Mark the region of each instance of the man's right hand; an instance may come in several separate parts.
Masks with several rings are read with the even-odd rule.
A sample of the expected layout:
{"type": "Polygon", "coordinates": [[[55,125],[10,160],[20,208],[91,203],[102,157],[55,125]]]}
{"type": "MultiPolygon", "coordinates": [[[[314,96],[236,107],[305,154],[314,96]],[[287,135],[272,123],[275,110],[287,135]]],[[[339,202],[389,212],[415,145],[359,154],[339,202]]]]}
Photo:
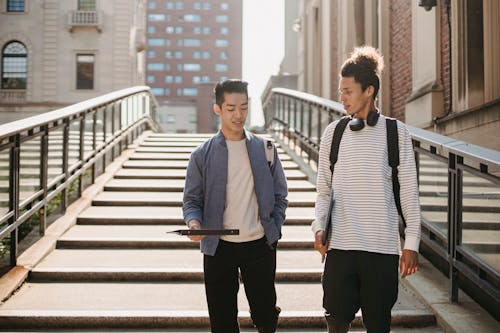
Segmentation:
{"type": "MultiPolygon", "coordinates": [[[[201,229],[201,225],[199,221],[197,220],[190,220],[188,223],[188,225],[189,229],[193,230],[197,230],[201,229]]],[[[201,235],[189,235],[188,238],[192,241],[198,242],[202,240],[205,236],[201,235]]]]}
{"type": "Polygon", "coordinates": [[[317,231],[315,235],[315,241],[314,246],[315,250],[319,251],[322,256],[324,256],[325,255],[327,251],[327,247],[323,245],[323,239],[324,231],[322,230],[318,231],[317,231]]]}

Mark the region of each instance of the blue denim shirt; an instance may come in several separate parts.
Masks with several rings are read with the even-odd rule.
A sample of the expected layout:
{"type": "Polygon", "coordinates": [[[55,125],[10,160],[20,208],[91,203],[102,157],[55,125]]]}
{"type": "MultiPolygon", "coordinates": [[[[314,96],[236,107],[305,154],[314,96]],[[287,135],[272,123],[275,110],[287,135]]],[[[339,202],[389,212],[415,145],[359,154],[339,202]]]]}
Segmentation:
{"type": "MultiPolygon", "coordinates": [[[[187,169],[183,200],[183,213],[185,222],[195,219],[199,221],[204,229],[217,229],[222,228],[226,197],[226,192],[228,165],[228,152],[226,142],[221,131],[197,148],[191,155],[187,169]]],[[[285,219],[285,212],[288,202],[286,198],[288,193],[286,180],[283,169],[276,150],[274,148],[274,163],[271,168],[267,161],[264,149],[263,139],[245,131],[246,144],[254,180],[254,184],[258,205],[258,212],[265,234],[267,242],[270,246],[281,238],[281,227],[285,219]]],[[[207,236],[201,241],[200,248],[204,254],[211,255],[215,254],[219,241],[219,236],[207,236]]]]}

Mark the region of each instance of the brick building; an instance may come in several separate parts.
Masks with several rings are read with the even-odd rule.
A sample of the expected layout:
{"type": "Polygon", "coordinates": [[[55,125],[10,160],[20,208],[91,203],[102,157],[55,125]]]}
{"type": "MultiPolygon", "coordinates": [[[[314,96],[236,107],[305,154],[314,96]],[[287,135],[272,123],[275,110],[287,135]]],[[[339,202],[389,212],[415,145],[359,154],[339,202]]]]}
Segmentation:
{"type": "Polygon", "coordinates": [[[242,68],[242,0],[208,1],[197,1],[189,0],[179,1],[149,0],[147,16],[147,77],[146,82],[152,89],[160,105],[159,110],[160,121],[167,132],[213,132],[217,130],[217,120],[212,107],[213,102],[212,91],[216,82],[228,78],[241,78],[242,68]]]}

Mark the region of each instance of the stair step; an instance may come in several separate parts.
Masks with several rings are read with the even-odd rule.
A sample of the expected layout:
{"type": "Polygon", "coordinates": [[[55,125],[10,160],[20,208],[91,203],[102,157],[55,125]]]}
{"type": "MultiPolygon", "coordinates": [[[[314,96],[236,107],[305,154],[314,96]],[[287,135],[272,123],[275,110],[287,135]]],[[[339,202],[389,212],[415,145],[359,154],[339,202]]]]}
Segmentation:
{"type": "MultiPolygon", "coordinates": [[[[151,146],[145,146],[141,144],[142,145],[135,150],[135,151],[139,153],[192,153],[195,149],[196,148],[190,147],[173,147],[151,146]]],[[[279,154],[284,154],[284,150],[280,148],[277,149],[277,150],[279,154]]]]}
{"type": "MultiPolygon", "coordinates": [[[[130,156],[130,160],[188,160],[191,154],[187,153],[146,153],[138,152],[134,153],[130,156]]],[[[285,154],[280,154],[279,157],[281,161],[290,161],[291,157],[285,154]]]]}
{"type": "MultiPolygon", "coordinates": [[[[178,192],[138,192],[116,191],[108,191],[106,190],[95,197],[92,203],[95,206],[167,206],[182,206],[182,193],[178,192]]],[[[316,192],[290,192],[288,195],[288,205],[291,207],[315,207],[316,192]]]]}
{"type": "MultiPolygon", "coordinates": [[[[154,180],[148,179],[144,180],[136,179],[113,179],[106,184],[103,191],[137,191],[141,192],[148,191],[160,191],[181,192],[184,190],[185,180],[181,179],[167,179],[169,180],[162,179],[154,180]]],[[[308,181],[304,180],[288,180],[288,192],[303,191],[314,192],[316,191],[316,187],[308,181]]]]}
{"type": "MultiPolygon", "coordinates": [[[[200,300],[205,296],[204,286],[200,283],[85,283],[35,283],[29,282],[24,284],[8,302],[0,305],[0,327],[37,327],[122,328],[145,328],[208,327],[209,323],[205,302],[200,300]]],[[[321,304],[322,292],[320,283],[276,283],[278,305],[282,307],[279,324],[280,327],[324,327],[323,310],[321,304]]],[[[423,304],[415,302],[414,295],[400,287],[399,299],[392,312],[393,326],[403,326],[422,327],[435,325],[435,317],[423,304]]],[[[246,299],[241,287],[238,297],[240,322],[242,326],[251,327],[246,299]]],[[[361,327],[361,313],[357,313],[354,326],[361,327]]]]}
{"type": "MultiPolygon", "coordinates": [[[[183,169],[187,168],[188,162],[187,160],[178,160],[174,161],[164,160],[129,160],[124,163],[122,167],[125,169],[130,168],[155,169],[183,169]]],[[[285,170],[292,169],[299,169],[299,165],[292,161],[282,161],[282,165],[285,170]]]]}
{"type": "MultiPolygon", "coordinates": [[[[119,170],[115,175],[115,179],[179,179],[185,179],[186,173],[186,169],[152,169],[132,168],[128,168],[119,170]]],[[[307,176],[303,172],[299,170],[285,170],[285,175],[288,180],[307,180],[307,176]]]]}
{"type": "MultiPolygon", "coordinates": [[[[51,269],[55,268],[80,269],[112,269],[110,270],[133,269],[160,270],[170,269],[183,270],[202,269],[203,265],[203,255],[199,249],[185,249],[56,249],[49,254],[37,265],[36,269],[51,269]]],[[[306,251],[294,249],[287,250],[278,250],[277,255],[278,269],[285,270],[306,271],[322,269],[321,257],[318,252],[311,250],[306,251]]]]}
{"type": "MultiPolygon", "coordinates": [[[[140,206],[122,206],[118,207],[112,206],[90,206],[80,214],[77,220],[78,224],[94,224],[104,225],[108,224],[123,225],[172,225],[185,226],[182,216],[182,211],[181,207],[158,207],[152,206],[148,207],[140,206]]],[[[305,208],[299,207],[289,207],[286,212],[286,218],[285,225],[294,224],[305,224],[309,225],[314,218],[314,209],[309,207],[305,208]]]]}

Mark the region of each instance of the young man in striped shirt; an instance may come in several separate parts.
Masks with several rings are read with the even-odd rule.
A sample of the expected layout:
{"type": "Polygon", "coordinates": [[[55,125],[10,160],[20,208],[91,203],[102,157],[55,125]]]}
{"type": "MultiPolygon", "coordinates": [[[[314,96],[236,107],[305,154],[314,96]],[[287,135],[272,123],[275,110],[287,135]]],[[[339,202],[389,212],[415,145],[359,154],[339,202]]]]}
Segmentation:
{"type": "Polygon", "coordinates": [[[401,248],[398,227],[399,218],[392,187],[391,168],[388,163],[388,148],[385,118],[375,106],[375,101],[380,85],[379,74],[383,67],[383,59],[373,47],[356,48],[350,58],[346,60],[341,68],[339,90],[341,101],[348,115],[353,118],[343,133],[338,152],[338,159],[334,166],[333,176],[330,167],[330,152],[334,130],[339,121],[332,122],[326,129],[321,139],[317,180],[316,218],[312,225],[315,241],[315,247],[326,259],[322,284],[324,292],[323,300],[329,333],[347,331],[357,311],[361,308],[364,323],[369,333],[390,332],[391,310],[397,299],[398,291],[398,262],[402,278],[418,271],[418,252],[420,237],[420,213],[417,177],[410,133],[403,123],[397,122],[400,162],[399,167],[400,199],[403,215],[407,225],[403,250],[401,248]],[[326,222],[329,208],[331,206],[331,220],[326,222]],[[327,229],[328,222],[332,228],[327,229]]]}

